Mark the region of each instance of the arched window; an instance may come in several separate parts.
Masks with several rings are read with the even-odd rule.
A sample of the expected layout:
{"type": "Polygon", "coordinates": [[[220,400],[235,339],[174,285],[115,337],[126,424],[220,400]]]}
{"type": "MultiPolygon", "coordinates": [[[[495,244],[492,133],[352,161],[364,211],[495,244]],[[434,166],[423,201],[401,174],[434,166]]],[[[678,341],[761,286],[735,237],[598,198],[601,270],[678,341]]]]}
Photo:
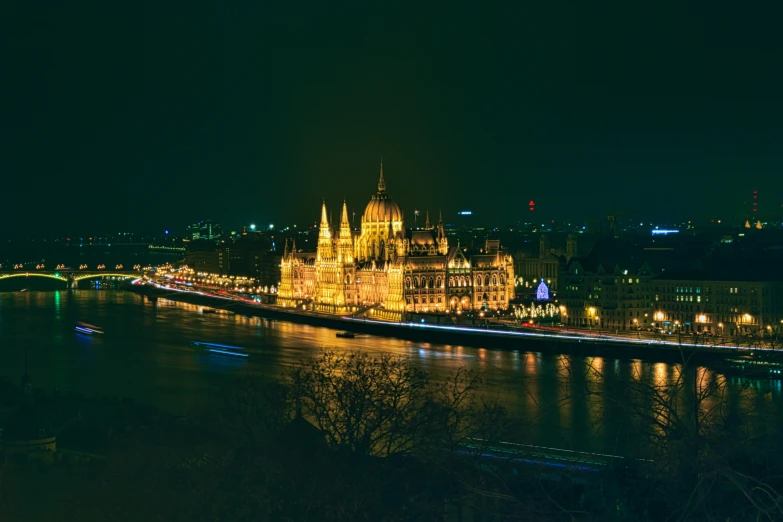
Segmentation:
{"type": "Polygon", "coordinates": [[[490,282],[489,277],[488,275],[485,275],[484,280],[484,284],[485,286],[489,286],[490,282]]]}
{"type": "Polygon", "coordinates": [[[406,299],[407,304],[410,305],[412,304],[412,297],[410,296],[409,295],[406,299]]]}
{"type": "Polygon", "coordinates": [[[459,282],[459,286],[465,286],[465,280],[464,276],[461,276],[459,282]]]}
{"type": "Polygon", "coordinates": [[[449,287],[453,287],[454,285],[454,279],[453,277],[449,277],[449,282],[448,280],[449,286],[449,287]]]}
{"type": "Polygon", "coordinates": [[[470,276],[467,276],[466,279],[466,284],[467,286],[471,286],[471,280],[470,276]]]}
{"type": "Polygon", "coordinates": [[[429,288],[434,288],[434,281],[433,277],[430,277],[429,280],[429,288]]]}
{"type": "Polygon", "coordinates": [[[505,279],[503,275],[501,275],[500,278],[500,285],[505,285],[505,279]]]}
{"type": "Polygon", "coordinates": [[[421,281],[422,288],[427,288],[427,278],[422,276],[421,281]]]}
{"type": "Polygon", "coordinates": [[[492,285],[495,286],[497,285],[497,277],[498,276],[494,275],[492,277],[492,285]]]}
{"type": "Polygon", "coordinates": [[[441,277],[438,277],[436,280],[436,288],[442,288],[442,282],[443,282],[441,277]]]}
{"type": "Polygon", "coordinates": [[[420,278],[416,277],[414,279],[414,288],[419,288],[419,279],[420,278]]]}
{"type": "Polygon", "coordinates": [[[410,289],[411,287],[411,280],[408,276],[405,281],[405,285],[406,289],[410,289]]]}
{"type": "Polygon", "coordinates": [[[346,284],[351,284],[351,276],[350,274],[346,274],[345,279],[346,284]]]}

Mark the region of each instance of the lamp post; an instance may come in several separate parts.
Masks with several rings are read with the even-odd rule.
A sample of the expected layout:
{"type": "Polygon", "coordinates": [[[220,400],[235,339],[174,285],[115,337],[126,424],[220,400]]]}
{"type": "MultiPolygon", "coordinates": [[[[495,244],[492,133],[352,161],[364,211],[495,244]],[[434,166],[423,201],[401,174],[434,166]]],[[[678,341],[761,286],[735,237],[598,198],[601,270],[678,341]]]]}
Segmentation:
{"type": "Polygon", "coordinates": [[[560,305],[559,309],[560,311],[561,317],[561,321],[564,325],[564,329],[567,330],[567,313],[566,308],[564,305],[560,305]]]}
{"type": "Polygon", "coordinates": [[[637,337],[640,338],[640,333],[638,325],[638,319],[634,318],[633,321],[635,327],[637,331],[637,337]]]}
{"type": "Polygon", "coordinates": [[[680,332],[679,328],[680,324],[679,320],[675,320],[674,324],[676,333],[677,333],[678,339],[678,343],[681,344],[681,339],[680,332]]]}

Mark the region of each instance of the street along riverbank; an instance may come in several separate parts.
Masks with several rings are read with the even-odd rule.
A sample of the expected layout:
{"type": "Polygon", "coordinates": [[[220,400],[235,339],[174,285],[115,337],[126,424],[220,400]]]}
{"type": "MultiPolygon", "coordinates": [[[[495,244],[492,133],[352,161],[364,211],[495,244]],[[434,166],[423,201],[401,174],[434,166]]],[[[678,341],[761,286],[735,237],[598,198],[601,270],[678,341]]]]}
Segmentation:
{"type": "MultiPolygon", "coordinates": [[[[367,319],[310,312],[210,295],[195,291],[187,292],[158,287],[150,284],[130,285],[129,290],[151,300],[164,299],[179,301],[244,315],[311,325],[335,329],[418,342],[467,346],[480,348],[530,351],[547,353],[643,360],[651,362],[668,362],[681,363],[686,361],[730,370],[726,361],[741,356],[746,356],[760,350],[726,346],[712,346],[701,344],[691,344],[644,339],[634,339],[610,336],[589,336],[571,333],[545,333],[487,327],[453,326],[425,322],[411,323],[391,323],[367,319]]],[[[774,350],[767,357],[783,360],[783,355],[774,350]]]]}

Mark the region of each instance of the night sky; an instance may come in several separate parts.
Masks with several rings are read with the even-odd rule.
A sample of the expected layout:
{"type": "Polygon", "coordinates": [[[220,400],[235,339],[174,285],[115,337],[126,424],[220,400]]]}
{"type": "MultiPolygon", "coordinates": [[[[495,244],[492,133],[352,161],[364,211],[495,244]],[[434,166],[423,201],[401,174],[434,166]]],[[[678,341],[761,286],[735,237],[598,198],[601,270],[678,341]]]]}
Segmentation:
{"type": "Polygon", "coordinates": [[[484,223],[510,224],[529,218],[526,201],[536,199],[539,219],[582,219],[618,208],[652,218],[702,218],[737,215],[746,194],[757,187],[763,212],[783,203],[783,73],[778,10],[765,3],[614,2],[488,2],[342,4],[338,3],[161,2],[73,4],[5,1],[0,6],[2,62],[0,127],[4,234],[30,234],[183,231],[189,222],[210,217],[233,229],[247,223],[316,221],[322,197],[337,213],[343,197],[359,216],[375,188],[381,155],[389,189],[411,221],[414,207],[450,215],[468,208],[484,223]]]}

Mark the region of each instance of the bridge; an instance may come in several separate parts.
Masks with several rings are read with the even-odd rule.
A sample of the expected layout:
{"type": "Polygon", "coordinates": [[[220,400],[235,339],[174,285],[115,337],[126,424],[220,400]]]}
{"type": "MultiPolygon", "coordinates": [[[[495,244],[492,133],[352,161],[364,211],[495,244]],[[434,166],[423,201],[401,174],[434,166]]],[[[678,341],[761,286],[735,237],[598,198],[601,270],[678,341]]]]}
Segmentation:
{"type": "Polygon", "coordinates": [[[48,271],[44,270],[19,270],[0,272],[0,280],[23,277],[40,277],[58,280],[66,283],[69,288],[78,288],[78,281],[95,278],[104,277],[114,277],[128,279],[141,277],[143,273],[139,270],[107,270],[99,269],[97,270],[81,270],[77,271],[69,270],[48,271]]]}

